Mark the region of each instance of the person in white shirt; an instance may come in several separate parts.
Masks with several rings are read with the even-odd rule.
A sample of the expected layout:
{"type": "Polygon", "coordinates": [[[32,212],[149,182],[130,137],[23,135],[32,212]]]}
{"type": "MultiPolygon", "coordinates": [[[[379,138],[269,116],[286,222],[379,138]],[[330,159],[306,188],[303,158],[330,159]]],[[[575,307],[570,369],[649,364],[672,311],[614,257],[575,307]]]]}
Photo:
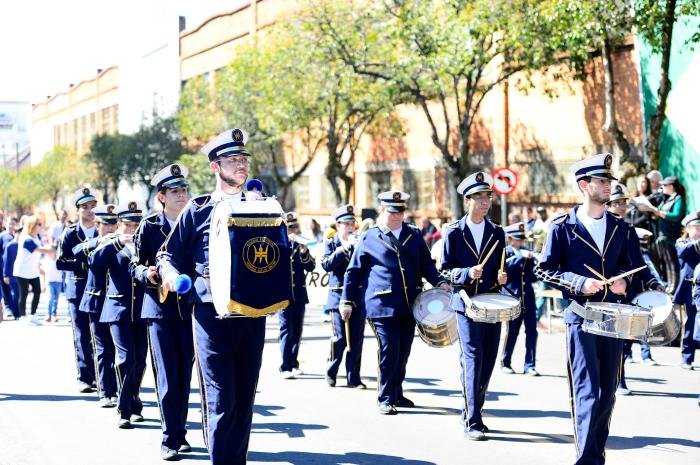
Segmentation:
{"type": "Polygon", "coordinates": [[[49,252],[51,249],[44,246],[39,236],[42,225],[38,217],[32,215],[24,217],[23,230],[19,237],[18,244],[17,256],[14,264],[13,273],[18,282],[20,290],[19,305],[20,317],[25,316],[26,310],[26,302],[30,287],[31,285],[33,296],[31,309],[32,321],[35,322],[34,316],[38,307],[41,290],[39,265],[41,254],[49,252]]]}
{"type": "Polygon", "coordinates": [[[52,246],[43,258],[40,265],[45,277],[48,289],[50,294],[48,306],[48,313],[45,322],[58,322],[57,313],[57,308],[63,280],[63,273],[56,268],[56,248],[52,246]]]}

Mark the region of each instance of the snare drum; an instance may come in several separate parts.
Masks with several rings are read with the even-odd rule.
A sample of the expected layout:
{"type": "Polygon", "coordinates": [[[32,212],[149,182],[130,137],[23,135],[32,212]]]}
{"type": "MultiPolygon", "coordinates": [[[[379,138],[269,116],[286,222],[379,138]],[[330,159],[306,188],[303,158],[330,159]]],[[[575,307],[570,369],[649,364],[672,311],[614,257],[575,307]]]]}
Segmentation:
{"type": "Polygon", "coordinates": [[[585,316],[582,328],[585,332],[614,338],[645,341],[649,336],[651,332],[652,314],[650,310],[635,306],[603,302],[588,302],[583,309],[585,316]]]}
{"type": "Polygon", "coordinates": [[[416,297],[412,310],[417,325],[420,338],[428,345],[434,347],[446,347],[456,342],[458,337],[456,320],[454,312],[450,307],[451,292],[438,288],[431,288],[421,293],[416,297]]]}
{"type": "Polygon", "coordinates": [[[665,345],[671,343],[678,336],[681,327],[679,319],[673,309],[673,304],[670,296],[664,292],[656,291],[648,291],[639,294],[633,299],[632,303],[640,307],[648,309],[652,312],[653,317],[650,337],[646,340],[649,344],[658,345],[665,345]]]}
{"type": "Polygon", "coordinates": [[[519,316],[521,312],[520,300],[511,296],[494,293],[486,293],[471,297],[471,305],[466,307],[466,312],[467,316],[476,322],[495,323],[507,322],[513,320],[519,316]]]}

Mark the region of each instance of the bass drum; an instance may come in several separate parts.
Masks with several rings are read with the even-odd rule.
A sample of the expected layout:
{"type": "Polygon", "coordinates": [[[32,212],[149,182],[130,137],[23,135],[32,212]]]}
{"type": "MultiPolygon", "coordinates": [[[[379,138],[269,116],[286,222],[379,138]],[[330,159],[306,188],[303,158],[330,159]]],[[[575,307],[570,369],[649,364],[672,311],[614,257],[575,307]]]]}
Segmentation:
{"type": "Polygon", "coordinates": [[[674,306],[670,296],[664,292],[656,291],[646,291],[638,295],[633,299],[632,303],[638,306],[651,310],[653,317],[652,322],[651,333],[646,342],[651,345],[665,345],[669,344],[676,339],[680,331],[681,327],[680,321],[674,310],[674,306]]]}
{"type": "Polygon", "coordinates": [[[454,313],[450,307],[451,292],[438,288],[431,288],[419,294],[415,300],[412,309],[413,314],[416,321],[420,338],[427,344],[432,347],[446,347],[456,342],[458,338],[456,318],[454,313]]]}

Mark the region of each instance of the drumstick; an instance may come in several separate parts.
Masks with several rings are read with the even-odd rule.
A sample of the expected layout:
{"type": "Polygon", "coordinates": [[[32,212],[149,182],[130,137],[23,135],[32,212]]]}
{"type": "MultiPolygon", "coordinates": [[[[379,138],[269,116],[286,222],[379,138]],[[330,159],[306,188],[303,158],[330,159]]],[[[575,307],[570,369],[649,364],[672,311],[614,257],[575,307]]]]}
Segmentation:
{"type": "Polygon", "coordinates": [[[496,241],[484,259],[479,265],[484,265],[488,260],[494,251],[498,244],[496,241]]]}
{"type": "Polygon", "coordinates": [[[500,270],[501,274],[504,270],[505,258],[505,246],[502,251],[502,255],[501,262],[500,270]]]}
{"type": "Polygon", "coordinates": [[[347,348],[347,352],[350,353],[351,352],[350,337],[350,328],[349,319],[345,321],[346,343],[347,348]]]}
{"type": "Polygon", "coordinates": [[[618,280],[633,274],[647,267],[647,265],[643,265],[643,266],[637,268],[620,274],[609,279],[608,279],[606,284],[610,284],[614,281],[618,280]]]}
{"type": "Polygon", "coordinates": [[[589,264],[584,264],[585,267],[594,274],[600,279],[604,281],[607,281],[607,278],[593,268],[588,265],[589,264]]]}

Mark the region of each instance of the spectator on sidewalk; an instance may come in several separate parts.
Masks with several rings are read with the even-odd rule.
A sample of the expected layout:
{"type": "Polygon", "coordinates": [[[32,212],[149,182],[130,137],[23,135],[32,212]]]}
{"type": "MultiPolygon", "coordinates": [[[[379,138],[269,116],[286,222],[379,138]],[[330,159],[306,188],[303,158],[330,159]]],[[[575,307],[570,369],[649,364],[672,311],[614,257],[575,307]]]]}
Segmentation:
{"type": "Polygon", "coordinates": [[[666,198],[662,204],[651,211],[654,216],[658,218],[658,233],[656,242],[661,260],[662,266],[660,271],[667,284],[667,288],[670,292],[674,292],[679,282],[679,263],[676,248],[676,241],[680,238],[683,227],[681,221],[685,215],[686,207],[685,188],[675,176],[669,176],[661,182],[663,192],[666,198]]]}
{"type": "Polygon", "coordinates": [[[428,217],[422,216],[420,222],[421,232],[424,240],[428,248],[430,249],[434,243],[433,235],[437,232],[437,228],[431,223],[428,217]]]}
{"type": "MultiPolygon", "coordinates": [[[[22,316],[19,311],[18,303],[20,292],[18,284],[13,271],[17,253],[17,238],[13,237],[10,242],[5,245],[3,252],[3,286],[8,288],[7,295],[10,300],[10,304],[9,304],[15,319],[20,319],[22,316]]],[[[16,229],[16,235],[21,231],[21,227],[16,229]]]]}
{"type": "Polygon", "coordinates": [[[68,219],[68,214],[66,210],[62,210],[58,221],[54,222],[51,226],[49,230],[49,245],[53,246],[57,246],[59,240],[64,230],[67,225],[68,219]]]}
{"type": "Polygon", "coordinates": [[[56,248],[51,246],[50,251],[46,253],[41,262],[41,268],[44,274],[48,289],[50,294],[48,306],[48,313],[45,322],[58,322],[57,313],[57,308],[63,282],[63,273],[56,268],[56,248]]]}
{"type": "MultiPolygon", "coordinates": [[[[17,217],[8,217],[5,231],[0,234],[0,270],[3,270],[3,256],[5,248],[14,238],[17,229],[18,221],[17,217]]],[[[19,313],[17,303],[17,295],[13,296],[11,287],[2,280],[0,284],[5,307],[12,314],[15,319],[19,319],[19,313]]]]}
{"type": "Polygon", "coordinates": [[[41,254],[49,252],[51,248],[43,246],[39,234],[42,225],[38,217],[31,215],[24,218],[23,229],[18,239],[17,254],[13,269],[13,273],[20,288],[19,305],[20,316],[24,316],[26,311],[26,302],[29,292],[29,288],[31,285],[33,295],[31,307],[31,323],[38,323],[35,318],[36,311],[38,307],[41,292],[40,275],[40,264],[41,254]]]}

